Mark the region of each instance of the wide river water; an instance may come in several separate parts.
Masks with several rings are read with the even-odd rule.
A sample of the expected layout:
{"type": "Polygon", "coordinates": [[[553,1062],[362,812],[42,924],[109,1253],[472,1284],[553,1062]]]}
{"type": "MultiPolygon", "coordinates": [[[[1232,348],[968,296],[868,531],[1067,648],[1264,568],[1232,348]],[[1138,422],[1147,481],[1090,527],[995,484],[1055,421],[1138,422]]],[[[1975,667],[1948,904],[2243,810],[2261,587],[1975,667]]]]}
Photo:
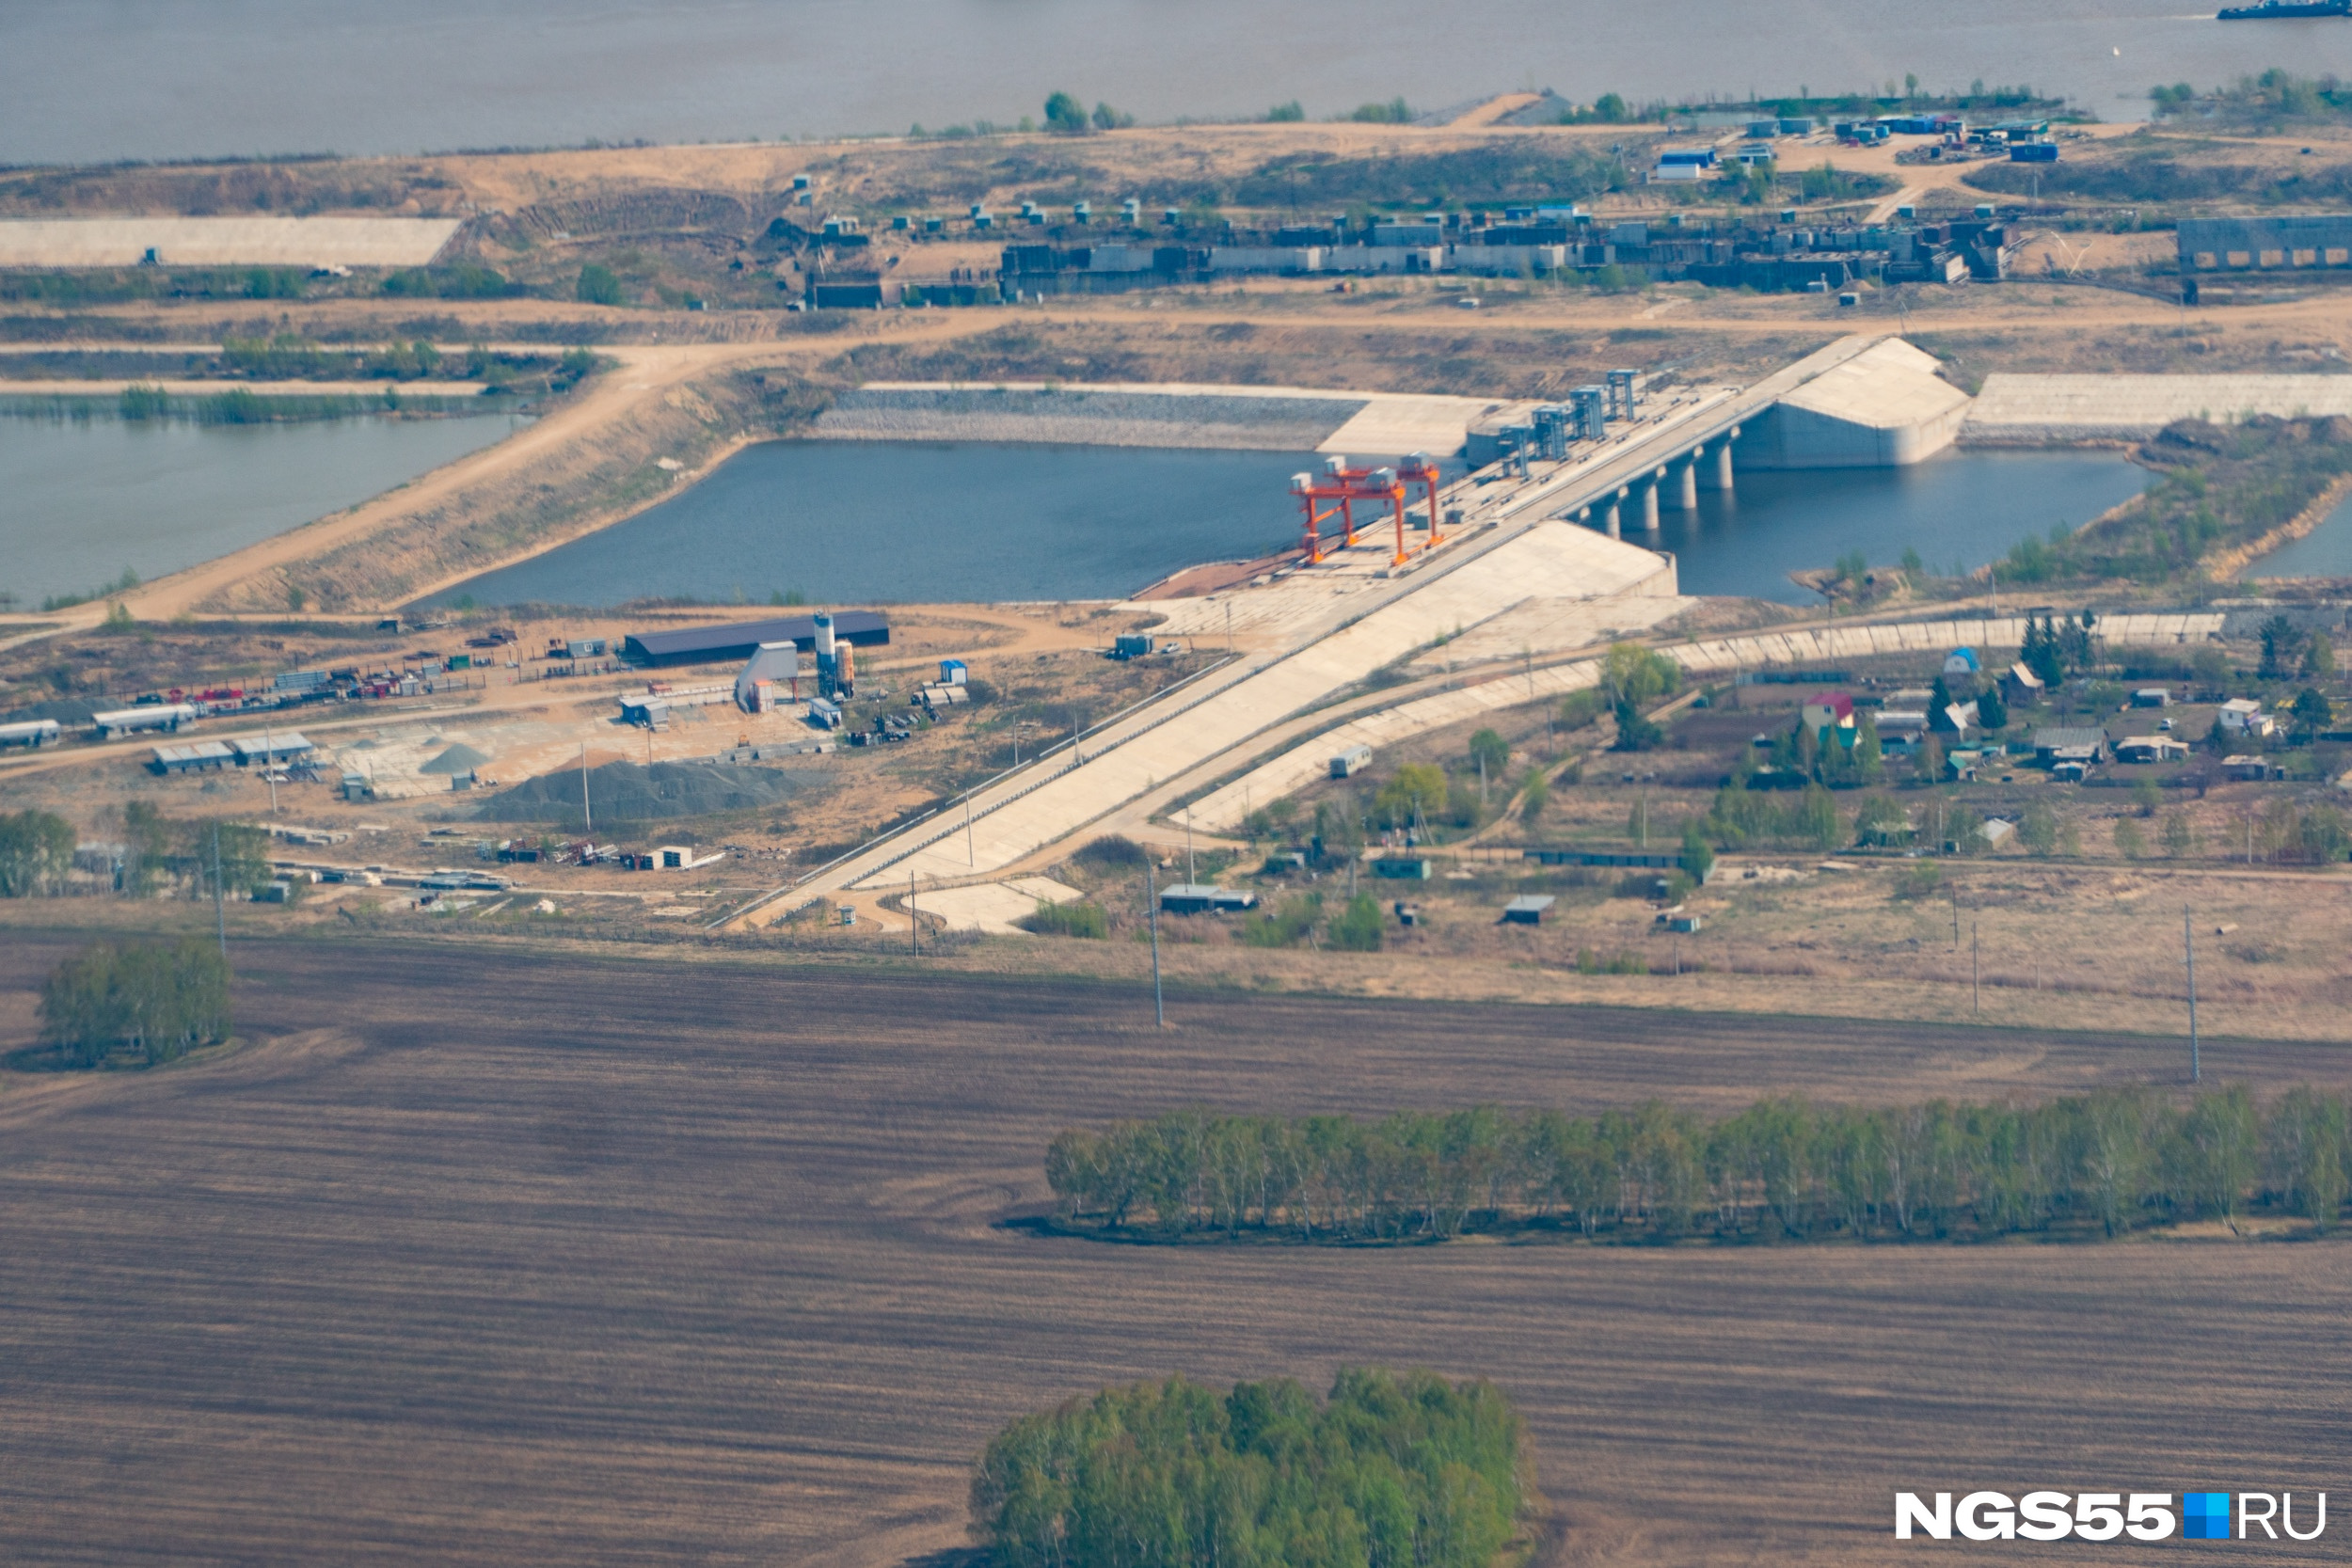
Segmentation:
{"type": "Polygon", "coordinates": [[[331,421],[213,426],[180,421],[127,422],[106,415],[80,420],[0,416],[0,587],[32,609],[49,595],[86,593],[129,569],[145,580],[212,559],[356,504],[510,434],[521,421],[508,414],[429,419],[362,418],[331,421]]]}
{"type": "MultiPolygon", "coordinates": [[[[1288,476],[1319,461],[1310,454],[1012,445],[781,441],[749,447],[699,484],[623,523],[446,592],[487,604],[539,602],[603,608],[643,596],[757,603],[796,591],[813,602],[963,602],[1120,597],[1189,563],[1263,554],[1295,541],[1297,515],[1287,492],[1288,476]]],[[[1732,499],[1707,492],[1694,518],[1669,511],[1658,534],[1628,533],[1632,542],[1677,552],[1684,592],[1819,602],[1786,576],[1861,548],[1874,563],[1896,564],[1909,547],[1935,569],[1982,564],[2025,536],[2078,525],[2141,489],[2145,471],[2104,453],[1952,453],[1912,468],[1742,474],[1732,499]]]]}
{"type": "Polygon", "coordinates": [[[2208,0],[1987,0],[1943,6],[1913,0],[1492,0],[1449,8],[1416,0],[405,0],[389,6],[321,5],[313,0],[8,0],[0,59],[0,148],[13,164],[297,152],[394,153],[644,137],[660,142],[892,133],[975,119],[1015,121],[1057,88],[1111,102],[1147,120],[1252,115],[1295,97],[1316,118],[1400,95],[1427,111],[1517,88],[1550,87],[1582,103],[1611,90],[1640,100],[1873,89],[1915,72],[1929,88],[2018,82],[2068,96],[2104,119],[2142,119],[2151,85],[2185,80],[2205,87],[2280,64],[2307,73],[2344,69],[2352,27],[2339,20],[2219,24],[2208,0]]]}

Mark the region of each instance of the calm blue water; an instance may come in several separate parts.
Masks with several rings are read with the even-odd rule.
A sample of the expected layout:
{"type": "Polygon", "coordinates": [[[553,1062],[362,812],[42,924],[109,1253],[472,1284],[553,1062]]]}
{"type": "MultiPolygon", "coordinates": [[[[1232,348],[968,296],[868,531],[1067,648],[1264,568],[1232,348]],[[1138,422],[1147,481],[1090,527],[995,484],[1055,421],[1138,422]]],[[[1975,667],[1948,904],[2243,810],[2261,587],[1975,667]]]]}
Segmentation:
{"type": "Polygon", "coordinates": [[[1741,472],[1731,496],[1702,490],[1696,518],[1667,509],[1654,537],[1630,525],[1624,535],[1630,542],[1677,553],[1680,587],[1685,594],[1747,595],[1795,604],[1820,604],[1819,597],[1787,579],[1791,569],[1826,566],[1857,548],[1875,565],[1899,565],[1905,549],[1915,549],[1930,570],[1971,569],[2005,555],[2012,544],[2029,535],[2046,536],[2053,524],[2074,528],[2144,489],[2148,474],[2118,456],[2073,452],[1947,452],[1922,464],[1901,468],[1741,472]]]}
{"type": "Polygon", "coordinates": [[[313,422],[208,427],[178,420],[130,422],[104,416],[83,420],[0,417],[0,588],[35,608],[45,596],[87,591],[118,578],[126,566],[145,580],[199,563],[358,503],[507,436],[525,421],[508,414],[405,420],[376,417],[313,422]]]}
{"type": "Polygon", "coordinates": [[[2248,576],[2259,578],[2318,577],[2352,577],[2352,499],[2348,499],[2331,512],[2312,532],[2253,562],[2245,570],[2248,576]]]}
{"type": "Polygon", "coordinates": [[[1965,7],[1883,0],[1677,0],[1669,8],[1613,0],[1494,0],[1446,8],[1417,0],[419,0],[367,6],[300,0],[10,0],[0,11],[0,148],[14,164],[315,151],[378,153],[636,138],[691,141],[903,132],[912,122],[1016,121],[1058,88],[1154,119],[1255,115],[1295,97],[1317,119],[1398,95],[1429,111],[1510,90],[1549,87],[1581,103],[1613,90],[1634,100],[1878,89],[1915,72],[1929,88],[2020,82],[2067,95],[2107,120],[2144,118],[2151,85],[2184,80],[2204,87],[2282,64],[2307,74],[2344,68],[2347,28],[2339,20],[2219,24],[2211,0],[1979,0],[1965,7]]]}
{"type": "Polygon", "coordinates": [[[776,441],[748,447],[694,487],[619,525],[447,591],[441,601],[469,594],[483,604],[543,602],[598,607],[636,598],[684,596],[757,601],[795,589],[818,602],[987,602],[1118,597],[1192,563],[1264,555],[1295,540],[1298,514],[1287,489],[1291,475],[1320,464],[1313,454],[1029,445],[776,441]]]}
{"type": "MultiPolygon", "coordinates": [[[[817,602],[962,602],[1120,597],[1186,565],[1279,549],[1296,537],[1288,476],[1317,462],[1311,454],[1168,451],[1075,446],[783,441],[750,447],[698,485],[625,523],[447,591],[486,604],[543,602],[599,607],[654,595],[758,602],[795,589],[817,602]]],[[[1896,564],[1908,546],[1936,568],[1978,565],[2054,524],[2077,525],[2141,489],[2144,471],[2105,454],[1950,454],[1908,469],[1742,474],[1731,502],[1706,491],[1695,522],[1669,510],[1655,539],[1629,528],[1628,540],[1677,553],[1683,591],[1817,602],[1785,575],[1863,548],[1874,563],[1896,564]]]]}

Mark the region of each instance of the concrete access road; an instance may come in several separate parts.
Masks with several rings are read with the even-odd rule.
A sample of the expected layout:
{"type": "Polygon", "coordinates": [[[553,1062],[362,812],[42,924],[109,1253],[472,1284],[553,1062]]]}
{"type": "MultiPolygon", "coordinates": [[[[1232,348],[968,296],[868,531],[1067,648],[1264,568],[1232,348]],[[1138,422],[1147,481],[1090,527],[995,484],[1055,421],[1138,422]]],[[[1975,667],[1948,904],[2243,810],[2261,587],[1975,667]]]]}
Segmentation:
{"type": "Polygon", "coordinates": [[[884,838],[803,881],[779,888],[729,919],[736,926],[759,926],[848,888],[886,892],[891,885],[951,885],[989,877],[1070,837],[1170,780],[1232,761],[1277,725],[1338,695],[1401,656],[1476,624],[1536,593],[1566,595],[1629,589],[1661,566],[1656,557],[1578,531],[1561,531],[1556,548],[1535,554],[1516,546],[1548,517],[1643,474],[1768,406],[1789,388],[1867,346],[1871,338],[1847,340],[1745,392],[1724,388],[1659,408],[1611,442],[1557,466],[1538,465],[1530,479],[1481,486],[1466,480],[1442,494],[1439,505],[1465,504],[1470,518],[1463,531],[1391,577],[1374,564],[1381,550],[1368,530],[1365,546],[1265,591],[1295,602],[1297,610],[1268,627],[1270,645],[1248,653],[1084,738],[1078,747],[1044,758],[975,791],[936,816],[884,838]],[[1547,584],[1530,576],[1548,564],[1560,579],[1547,584]],[[1326,584],[1320,609],[1311,595],[1326,584]]]}

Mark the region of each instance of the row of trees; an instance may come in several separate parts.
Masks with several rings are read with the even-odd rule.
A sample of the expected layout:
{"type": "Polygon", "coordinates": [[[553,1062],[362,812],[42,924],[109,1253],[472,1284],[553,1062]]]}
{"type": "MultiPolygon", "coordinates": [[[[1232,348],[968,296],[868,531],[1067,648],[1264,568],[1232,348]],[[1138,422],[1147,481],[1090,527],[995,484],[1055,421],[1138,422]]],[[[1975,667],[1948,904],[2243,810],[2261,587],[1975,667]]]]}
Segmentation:
{"type": "Polygon", "coordinates": [[[30,809],[0,815],[0,896],[20,897],[56,894],[64,890],[76,845],[76,834],[71,823],[54,814],[30,809]]]}
{"type": "MultiPolygon", "coordinates": [[[[212,897],[217,886],[230,896],[246,896],[266,886],[273,878],[267,832],[247,824],[166,817],[151,803],[134,800],[124,807],[119,890],[127,895],[144,897],[170,892],[199,898],[212,897]]],[[[56,895],[66,892],[78,837],[72,824],[62,816],[38,809],[0,815],[0,896],[17,897],[56,895]]]]}
{"type": "Polygon", "coordinates": [[[1357,1564],[1372,1568],[1485,1568],[1512,1539],[1521,1504],[1522,1422],[1502,1393],[1483,1380],[1451,1384],[1430,1372],[1343,1368],[1325,1402],[1290,1380],[1235,1384],[1226,1395],[1181,1377],[1108,1389],[1011,1422],[984,1450],[971,1490],[973,1528],[1005,1568],[1261,1568],[1357,1564]]]}
{"type": "Polygon", "coordinates": [[[1445,1239],[1470,1230],[1547,1227],[1632,1240],[1987,1238],[2015,1231],[2092,1236],[2199,1218],[2235,1219],[2251,1206],[2305,1216],[2323,1230],[2340,1218],[2352,1168],[2345,1098],[2298,1087],[2262,1108],[2244,1087],[2227,1087],[2179,1101],[2141,1088],[2120,1088],[2028,1106],[1933,1101],[1880,1109],[1820,1105],[1796,1096],[1763,1100],[1734,1116],[1711,1118],[1657,1102],[1593,1117],[1494,1109],[1399,1113],[1374,1124],[1337,1115],[1287,1118],[1182,1111],[1098,1132],[1066,1131],[1048,1148],[1045,1169],[1065,1222],[1118,1231],[1237,1238],[1248,1232],[1307,1241],[1445,1239]]]}
{"type": "Polygon", "coordinates": [[[104,1066],[120,1051],[150,1067],[177,1058],[190,1049],[227,1038],[230,1031],[229,967],[217,948],[192,938],[174,944],[122,947],[99,942],[60,962],[46,980],[39,1006],[42,1038],[76,1066],[104,1066]]]}

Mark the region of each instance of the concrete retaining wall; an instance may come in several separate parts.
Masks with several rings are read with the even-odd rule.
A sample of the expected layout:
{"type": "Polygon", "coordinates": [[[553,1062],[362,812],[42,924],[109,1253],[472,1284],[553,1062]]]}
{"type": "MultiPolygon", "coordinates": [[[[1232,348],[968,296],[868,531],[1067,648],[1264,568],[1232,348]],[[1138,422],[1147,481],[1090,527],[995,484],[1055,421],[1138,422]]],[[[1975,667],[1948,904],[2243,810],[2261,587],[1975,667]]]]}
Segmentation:
{"type": "Polygon", "coordinates": [[[2352,414],[2352,374],[2091,375],[1996,372],[1986,377],[1960,437],[1969,446],[2035,446],[2097,440],[2126,442],[2145,439],[2178,419],[2200,419],[2231,424],[2256,414],[2293,418],[2352,414]]]}
{"type": "Polygon", "coordinates": [[[1367,405],[1362,400],[1061,389],[866,389],[847,392],[816,421],[815,435],[837,439],[984,441],[1312,451],[1367,405]]]}
{"type": "Polygon", "coordinates": [[[163,265],[407,266],[427,264],[459,229],[462,221],[454,218],[239,216],[235,217],[150,216],[0,221],[0,267],[88,268],[135,265],[152,248],[163,265]]]}

